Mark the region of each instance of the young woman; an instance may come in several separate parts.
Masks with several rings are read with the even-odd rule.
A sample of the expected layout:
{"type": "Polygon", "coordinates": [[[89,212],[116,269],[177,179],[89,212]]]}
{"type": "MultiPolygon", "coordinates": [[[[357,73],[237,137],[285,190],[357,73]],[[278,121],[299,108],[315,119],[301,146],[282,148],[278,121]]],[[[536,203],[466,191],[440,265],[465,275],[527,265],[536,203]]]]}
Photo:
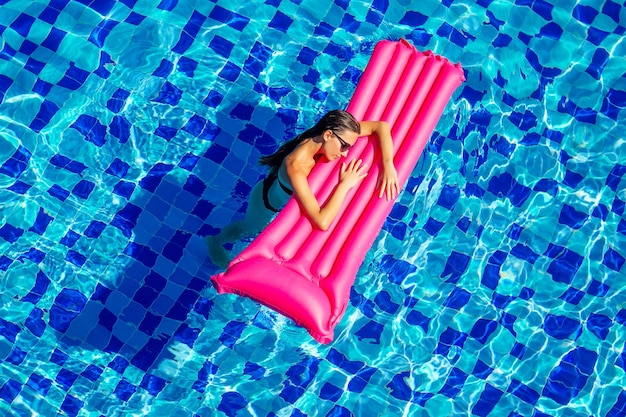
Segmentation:
{"type": "Polygon", "coordinates": [[[350,113],[340,110],[334,110],[327,113],[311,128],[284,144],[273,154],[261,158],[260,163],[269,167],[270,171],[265,179],[256,185],[251,192],[250,199],[244,219],[224,227],[219,235],[207,237],[207,243],[210,257],[213,263],[224,268],[230,260],[223,244],[227,242],[233,242],[244,236],[258,233],[294,194],[308,217],[315,226],[326,231],[337,215],[348,191],[357,184],[367,175],[366,167],[360,159],[342,163],[338,184],[330,198],[322,207],[309,186],[307,177],[320,157],[330,161],[345,157],[358,138],[376,133],[380,140],[383,164],[383,171],[379,181],[379,198],[385,196],[388,200],[396,197],[399,192],[399,186],[396,169],[393,164],[391,130],[385,121],[368,121],[358,122],[350,113]]]}

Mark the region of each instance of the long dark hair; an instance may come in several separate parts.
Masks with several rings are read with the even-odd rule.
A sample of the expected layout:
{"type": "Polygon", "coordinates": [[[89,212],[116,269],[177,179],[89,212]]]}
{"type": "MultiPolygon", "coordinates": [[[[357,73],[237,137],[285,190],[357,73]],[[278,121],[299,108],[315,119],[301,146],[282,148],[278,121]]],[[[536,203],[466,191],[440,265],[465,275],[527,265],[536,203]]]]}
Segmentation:
{"type": "Polygon", "coordinates": [[[351,131],[360,134],[360,124],[349,112],[342,110],[332,110],[325,114],[314,126],[290,140],[281,145],[277,151],[270,155],[261,157],[259,163],[269,167],[271,172],[277,171],[285,157],[291,153],[300,143],[306,139],[315,137],[327,130],[331,130],[339,132],[344,131],[351,131]]]}

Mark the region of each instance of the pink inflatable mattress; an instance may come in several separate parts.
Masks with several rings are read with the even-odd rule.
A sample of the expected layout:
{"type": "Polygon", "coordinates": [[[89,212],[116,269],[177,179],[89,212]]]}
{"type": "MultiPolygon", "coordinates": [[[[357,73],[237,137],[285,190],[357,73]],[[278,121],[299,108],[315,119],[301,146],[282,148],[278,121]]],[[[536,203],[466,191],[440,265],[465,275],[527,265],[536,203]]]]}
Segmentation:
{"type": "MultiPolygon", "coordinates": [[[[335,327],[345,312],[357,271],[379,232],[394,203],[378,196],[376,185],[382,166],[378,139],[374,138],[360,139],[348,154],[348,160],[360,158],[370,167],[368,175],[360,185],[351,189],[338,216],[327,232],[316,229],[301,210],[297,200],[293,197],[278,215],[254,241],[230,263],[226,271],[211,278],[219,293],[233,293],[249,297],[283,314],[308,330],[312,337],[324,344],[333,340],[335,327]]],[[[454,90],[465,80],[460,64],[453,65],[448,60],[429,51],[422,53],[404,40],[397,41],[380,41],[376,46],[347,109],[359,120],[385,120],[391,126],[394,148],[394,160],[401,187],[406,183],[454,90]]],[[[317,163],[309,176],[309,183],[321,206],[328,199],[338,182],[340,163],[317,163]]]]}

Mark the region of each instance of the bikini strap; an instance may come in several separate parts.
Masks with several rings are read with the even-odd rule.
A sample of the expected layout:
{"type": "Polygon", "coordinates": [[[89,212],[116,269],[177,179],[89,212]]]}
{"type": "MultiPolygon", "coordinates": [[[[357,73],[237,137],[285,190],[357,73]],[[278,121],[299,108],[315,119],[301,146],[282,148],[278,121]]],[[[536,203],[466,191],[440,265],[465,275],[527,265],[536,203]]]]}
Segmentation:
{"type": "Polygon", "coordinates": [[[281,180],[279,175],[278,174],[274,174],[276,175],[276,180],[281,188],[287,195],[291,195],[293,194],[293,190],[287,187],[281,180]]]}
{"type": "MultiPolygon", "coordinates": [[[[279,212],[279,210],[275,208],[270,204],[269,199],[269,191],[274,181],[276,181],[277,177],[276,173],[271,172],[263,179],[263,189],[262,195],[264,204],[267,209],[275,213],[279,212]]],[[[279,183],[280,185],[280,180],[279,183]]]]}

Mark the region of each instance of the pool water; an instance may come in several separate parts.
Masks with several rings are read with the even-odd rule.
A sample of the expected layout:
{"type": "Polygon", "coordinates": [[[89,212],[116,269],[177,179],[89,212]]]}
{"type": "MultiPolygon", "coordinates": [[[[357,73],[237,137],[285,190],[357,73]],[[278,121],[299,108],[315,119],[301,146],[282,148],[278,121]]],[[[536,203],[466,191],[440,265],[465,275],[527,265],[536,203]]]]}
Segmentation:
{"type": "MultiPolygon", "coordinates": [[[[0,0],[0,411],[7,416],[544,416],[626,416],[626,215],[626,148],[623,137],[626,117],[626,5],[617,1],[476,1],[432,0],[314,1],[54,0],[48,1],[0,0]],[[321,345],[287,319],[246,298],[216,294],[208,278],[218,270],[207,259],[204,238],[243,216],[251,187],[266,174],[256,161],[331,109],[346,107],[377,40],[402,38],[464,65],[467,81],[455,92],[420,160],[356,278],[348,309],[331,344],[321,345]]],[[[235,253],[250,240],[234,243],[235,253]]]]}

